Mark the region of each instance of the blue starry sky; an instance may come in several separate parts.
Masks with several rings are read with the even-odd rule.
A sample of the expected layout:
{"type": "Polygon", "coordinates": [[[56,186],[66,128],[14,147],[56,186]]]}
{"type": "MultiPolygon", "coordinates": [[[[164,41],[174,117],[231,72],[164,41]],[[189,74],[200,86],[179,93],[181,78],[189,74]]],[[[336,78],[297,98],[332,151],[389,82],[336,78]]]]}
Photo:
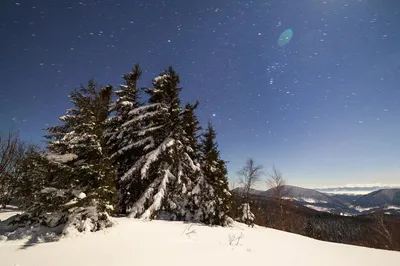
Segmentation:
{"type": "Polygon", "coordinates": [[[236,171],[249,156],[264,165],[266,173],[275,163],[290,184],[304,186],[314,186],[377,183],[387,184],[400,183],[400,4],[398,0],[309,0],[235,1],[231,0],[109,1],[1,0],[0,8],[0,132],[13,128],[20,130],[23,139],[40,143],[46,125],[53,125],[69,106],[68,93],[92,77],[100,83],[117,85],[122,82],[121,75],[131,69],[134,63],[139,62],[143,69],[142,86],[150,86],[152,78],[169,65],[173,66],[181,76],[183,102],[200,99],[199,118],[205,124],[209,119],[216,125],[222,157],[229,162],[229,177],[236,179],[236,171]],[[292,39],[283,46],[278,46],[279,35],[288,29],[293,31],[292,39]]]}

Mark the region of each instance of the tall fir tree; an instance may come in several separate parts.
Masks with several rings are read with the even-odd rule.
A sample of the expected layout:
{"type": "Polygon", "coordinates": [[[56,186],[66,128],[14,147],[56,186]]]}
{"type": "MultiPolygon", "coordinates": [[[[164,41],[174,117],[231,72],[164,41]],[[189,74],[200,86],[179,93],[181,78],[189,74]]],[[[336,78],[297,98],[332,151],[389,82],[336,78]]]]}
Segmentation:
{"type": "MultiPolygon", "coordinates": [[[[209,122],[202,139],[201,144],[202,168],[203,174],[206,181],[212,188],[211,196],[216,202],[212,204],[214,207],[214,211],[205,217],[206,223],[211,224],[223,225],[226,224],[231,205],[231,194],[229,191],[229,186],[227,176],[226,162],[221,159],[216,140],[216,132],[212,124],[209,122]]],[[[210,196],[206,196],[210,201],[210,196]]]]}
{"type": "Polygon", "coordinates": [[[63,233],[67,234],[72,231],[96,231],[112,225],[110,215],[113,211],[115,193],[114,174],[104,136],[105,124],[109,111],[112,90],[111,86],[99,89],[96,83],[91,79],[87,87],[81,86],[80,90],[74,90],[70,96],[74,108],[67,110],[66,115],[60,117],[63,125],[51,127],[47,129],[50,133],[47,137],[49,141],[48,146],[49,152],[41,157],[35,157],[35,161],[39,166],[48,170],[43,181],[43,187],[38,193],[37,199],[34,205],[28,209],[27,216],[47,225],[52,226],[63,224],[63,233]]]}
{"type": "Polygon", "coordinates": [[[199,133],[201,129],[200,123],[194,111],[200,106],[198,100],[194,105],[187,103],[184,108],[182,118],[184,133],[185,135],[184,142],[188,148],[187,152],[190,156],[196,163],[200,163],[200,149],[201,149],[199,141],[199,133]]]}
{"type": "Polygon", "coordinates": [[[145,189],[138,200],[133,200],[128,209],[129,217],[152,218],[159,218],[175,220],[185,220],[190,219],[188,209],[188,196],[193,188],[195,182],[200,174],[200,165],[190,156],[195,147],[189,147],[190,143],[184,130],[182,117],[184,112],[180,106],[179,94],[182,89],[178,87],[179,78],[175,71],[170,67],[153,80],[153,87],[144,90],[149,97],[148,103],[129,112],[134,116],[131,121],[140,121],[142,128],[135,133],[139,143],[149,142],[142,150],[142,154],[133,166],[121,177],[121,181],[128,186],[134,186],[138,180],[145,189]]]}
{"type": "Polygon", "coordinates": [[[183,111],[182,122],[184,133],[184,137],[182,141],[186,147],[186,151],[196,165],[200,165],[200,171],[197,175],[197,177],[193,183],[193,189],[187,193],[187,208],[188,216],[191,220],[199,222],[206,222],[208,221],[204,218],[213,212],[213,203],[211,198],[207,199],[206,195],[209,195],[212,190],[211,186],[206,181],[201,170],[201,147],[199,141],[199,131],[202,129],[199,121],[194,111],[198,108],[199,102],[197,101],[194,105],[187,103],[183,111]],[[208,194],[203,192],[208,191],[208,194]]]}
{"type": "Polygon", "coordinates": [[[114,164],[117,170],[117,178],[116,182],[118,191],[118,195],[117,212],[124,214],[126,213],[126,207],[129,202],[135,201],[140,197],[143,192],[142,183],[139,178],[129,176],[129,181],[127,184],[125,181],[127,177],[122,182],[122,178],[126,173],[133,166],[143,153],[145,147],[149,148],[152,144],[150,138],[140,141],[138,134],[142,126],[142,121],[138,120],[136,114],[132,111],[142,106],[140,99],[140,92],[138,88],[138,82],[142,72],[137,63],[132,70],[132,71],[123,75],[124,84],[120,86],[120,90],[116,91],[117,99],[112,105],[111,111],[115,114],[107,120],[107,125],[106,136],[108,140],[107,144],[110,148],[114,164]]]}

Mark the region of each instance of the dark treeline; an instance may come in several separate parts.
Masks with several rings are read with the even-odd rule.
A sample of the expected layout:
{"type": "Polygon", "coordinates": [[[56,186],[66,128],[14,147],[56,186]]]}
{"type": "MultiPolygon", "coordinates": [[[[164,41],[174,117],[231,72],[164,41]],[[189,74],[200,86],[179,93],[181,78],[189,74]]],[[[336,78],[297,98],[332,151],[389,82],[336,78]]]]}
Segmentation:
{"type": "MultiPolygon", "coordinates": [[[[254,223],[259,225],[299,234],[320,240],[376,248],[396,250],[400,250],[400,217],[385,215],[381,213],[376,213],[371,215],[347,216],[316,211],[297,204],[289,200],[282,200],[281,206],[275,198],[269,198],[262,196],[252,195],[250,201],[251,210],[254,215],[254,223]]],[[[232,216],[240,216],[240,212],[236,211],[243,203],[247,201],[242,193],[233,193],[232,216]]]]}

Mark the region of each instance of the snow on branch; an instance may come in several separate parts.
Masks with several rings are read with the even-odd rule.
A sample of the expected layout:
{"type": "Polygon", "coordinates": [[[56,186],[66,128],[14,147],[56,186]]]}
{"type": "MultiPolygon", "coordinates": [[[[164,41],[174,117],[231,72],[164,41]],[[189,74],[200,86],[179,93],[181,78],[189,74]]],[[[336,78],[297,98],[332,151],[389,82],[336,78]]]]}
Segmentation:
{"type": "Polygon", "coordinates": [[[153,193],[155,188],[163,181],[163,176],[160,176],[154,180],[148,187],[139,200],[138,199],[130,209],[130,213],[127,217],[134,218],[139,214],[143,212],[145,207],[144,206],[147,200],[151,197],[153,193]]]}
{"type": "Polygon", "coordinates": [[[196,171],[200,171],[200,166],[195,164],[191,158],[187,153],[184,153],[185,158],[189,164],[189,166],[190,166],[192,170],[196,171]]]}
{"type": "Polygon", "coordinates": [[[161,204],[166,192],[167,188],[167,184],[171,175],[170,171],[165,169],[164,174],[164,175],[160,184],[158,188],[158,192],[154,195],[153,199],[154,201],[153,202],[141,216],[142,219],[149,219],[152,215],[153,213],[157,211],[161,208],[161,204]]]}
{"type": "Polygon", "coordinates": [[[135,164],[121,177],[121,181],[125,181],[132,175],[134,171],[136,171],[139,166],[146,160],[146,157],[142,157],[138,160],[137,160],[135,164]]]}
{"type": "Polygon", "coordinates": [[[148,132],[152,132],[159,129],[163,128],[166,125],[161,125],[159,126],[158,126],[146,128],[142,130],[133,132],[134,133],[138,134],[139,136],[143,136],[147,134],[148,132]]]}
{"type": "Polygon", "coordinates": [[[150,104],[135,108],[135,109],[132,110],[127,114],[132,115],[136,115],[148,110],[148,109],[156,107],[160,104],[156,103],[154,104],[150,104]]]}
{"type": "Polygon", "coordinates": [[[159,113],[159,111],[155,111],[151,112],[148,112],[139,116],[136,117],[126,122],[122,125],[122,127],[126,127],[134,123],[142,121],[145,119],[150,118],[159,113]]]}
{"type": "Polygon", "coordinates": [[[145,143],[150,143],[146,145],[146,147],[150,145],[154,145],[154,140],[152,136],[150,136],[136,142],[123,147],[113,154],[112,153],[112,157],[114,157],[118,154],[122,154],[127,151],[135,147],[137,147],[147,144],[145,143]]]}
{"type": "Polygon", "coordinates": [[[65,115],[58,118],[62,121],[66,121],[71,118],[75,118],[74,117],[73,115],[65,115]]]}
{"type": "Polygon", "coordinates": [[[121,181],[124,181],[128,179],[133,173],[135,171],[141,166],[139,165],[144,165],[141,169],[141,178],[143,179],[147,178],[147,172],[151,164],[152,163],[157,159],[159,155],[174,143],[174,139],[167,138],[165,141],[154,150],[141,157],[121,178],[121,181]]]}
{"type": "Polygon", "coordinates": [[[141,169],[141,178],[144,179],[147,177],[147,174],[151,164],[158,159],[159,155],[163,152],[169,147],[173,145],[175,142],[175,140],[170,138],[167,138],[158,148],[147,154],[147,159],[145,163],[141,169]]]}
{"type": "Polygon", "coordinates": [[[78,156],[77,155],[72,153],[66,154],[60,154],[48,153],[46,156],[47,159],[51,161],[53,161],[59,163],[66,163],[74,160],[78,158],[78,156]]]}
{"type": "Polygon", "coordinates": [[[124,106],[131,106],[129,107],[133,106],[133,102],[129,101],[122,101],[118,103],[124,106]]]}
{"type": "Polygon", "coordinates": [[[163,74],[163,75],[155,77],[153,80],[153,84],[155,85],[157,84],[161,86],[162,87],[164,82],[170,77],[169,75],[165,74],[163,74]]]}

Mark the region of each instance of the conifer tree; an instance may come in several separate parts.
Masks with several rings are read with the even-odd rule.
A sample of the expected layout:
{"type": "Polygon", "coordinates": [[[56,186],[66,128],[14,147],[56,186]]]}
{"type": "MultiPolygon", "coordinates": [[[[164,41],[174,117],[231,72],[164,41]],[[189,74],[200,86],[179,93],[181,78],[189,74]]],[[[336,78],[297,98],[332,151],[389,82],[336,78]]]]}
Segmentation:
{"type": "Polygon", "coordinates": [[[35,161],[39,166],[48,170],[43,181],[43,188],[39,191],[35,203],[22,218],[23,221],[27,216],[31,219],[51,227],[60,224],[64,224],[63,233],[68,234],[70,230],[87,231],[95,231],[112,225],[109,215],[113,210],[113,202],[115,194],[114,173],[108,153],[104,136],[105,122],[109,112],[112,86],[99,89],[95,82],[90,80],[87,87],[81,86],[80,91],[74,90],[70,96],[74,108],[67,110],[66,115],[60,117],[63,125],[51,127],[47,129],[50,133],[47,137],[49,141],[48,146],[49,152],[40,157],[36,157],[35,161]]]}
{"type": "Polygon", "coordinates": [[[152,145],[150,138],[138,142],[139,138],[138,133],[142,126],[141,121],[137,119],[137,115],[131,111],[141,106],[139,91],[137,84],[142,72],[138,64],[136,64],[132,71],[123,75],[124,84],[120,86],[120,90],[116,91],[117,99],[113,104],[111,110],[116,114],[108,119],[107,126],[106,135],[112,156],[113,161],[117,171],[117,178],[116,182],[118,190],[118,201],[117,205],[119,213],[125,214],[127,203],[137,200],[143,192],[143,189],[139,178],[129,177],[130,182],[126,183],[121,181],[121,177],[125,175],[128,170],[133,166],[143,153],[144,147],[148,148],[152,145]]]}
{"type": "Polygon", "coordinates": [[[226,162],[221,159],[216,140],[216,132],[212,124],[209,122],[201,142],[202,170],[205,179],[212,189],[211,194],[207,198],[211,198],[216,201],[214,204],[214,211],[206,216],[206,223],[224,225],[227,221],[228,215],[231,205],[231,195],[229,191],[229,186],[227,176],[226,162]]]}
{"type": "Polygon", "coordinates": [[[22,208],[26,209],[34,204],[37,200],[37,192],[41,191],[44,185],[45,180],[45,176],[49,173],[48,167],[44,167],[46,159],[43,155],[44,151],[40,150],[37,146],[29,145],[25,153],[25,156],[20,165],[18,169],[19,178],[17,183],[18,188],[16,192],[16,196],[22,208]]]}
{"type": "Polygon", "coordinates": [[[250,227],[254,227],[254,225],[255,215],[251,212],[250,208],[250,204],[248,203],[243,203],[239,208],[239,210],[242,216],[240,217],[239,218],[240,221],[246,224],[250,227]]]}
{"type": "Polygon", "coordinates": [[[194,105],[187,103],[183,111],[183,117],[182,115],[183,123],[183,127],[185,135],[184,141],[188,149],[187,151],[190,156],[195,162],[199,163],[200,159],[200,149],[201,149],[199,141],[199,136],[198,132],[202,129],[199,121],[194,111],[198,108],[199,102],[197,101],[194,105]]]}
{"type": "Polygon", "coordinates": [[[198,100],[194,105],[187,103],[183,111],[182,119],[184,132],[184,138],[183,142],[185,143],[186,151],[196,164],[200,164],[200,171],[195,179],[192,190],[188,193],[187,198],[188,198],[187,205],[188,216],[190,220],[201,222],[210,222],[205,217],[214,212],[214,207],[215,201],[211,197],[207,198],[206,195],[210,196],[210,192],[212,193],[212,188],[206,181],[201,170],[201,146],[199,142],[199,132],[201,129],[200,123],[195,113],[195,112],[199,104],[198,100]],[[204,193],[205,190],[209,193],[204,193]]]}
{"type": "Polygon", "coordinates": [[[142,188],[146,188],[139,199],[131,202],[128,213],[130,217],[151,218],[159,218],[177,220],[191,219],[188,205],[188,197],[200,173],[200,167],[191,156],[196,147],[190,147],[190,142],[186,135],[182,117],[185,113],[180,106],[179,94],[182,89],[178,87],[179,78],[175,71],[170,67],[153,80],[153,87],[144,90],[149,97],[148,104],[137,108],[129,112],[134,116],[133,121],[140,121],[142,129],[134,133],[138,138],[138,143],[149,143],[142,149],[143,153],[133,166],[121,177],[121,181],[128,185],[134,186],[136,180],[140,180],[142,188]]]}

